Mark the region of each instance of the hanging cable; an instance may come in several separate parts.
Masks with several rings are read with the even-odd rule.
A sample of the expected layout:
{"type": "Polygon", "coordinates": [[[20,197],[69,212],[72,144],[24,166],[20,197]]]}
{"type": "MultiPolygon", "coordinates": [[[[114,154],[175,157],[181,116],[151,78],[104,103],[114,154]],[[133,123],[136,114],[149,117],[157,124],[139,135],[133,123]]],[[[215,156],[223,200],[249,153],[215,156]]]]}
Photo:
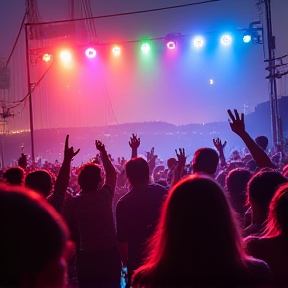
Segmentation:
{"type": "Polygon", "coordinates": [[[41,25],[54,24],[61,23],[74,22],[92,19],[110,18],[115,17],[131,15],[146,13],[153,12],[162,11],[171,9],[182,8],[190,6],[194,6],[209,3],[223,1],[221,0],[206,0],[206,1],[190,3],[179,5],[164,7],[151,9],[134,11],[121,13],[103,15],[90,17],[79,18],[75,19],[61,20],[45,22],[33,23],[28,23],[25,25],[30,26],[41,25]]]}
{"type": "Polygon", "coordinates": [[[12,103],[17,103],[17,104],[13,106],[8,108],[9,110],[15,108],[21,104],[21,103],[27,99],[32,92],[34,92],[35,88],[39,85],[49,71],[53,65],[54,62],[52,62],[52,63],[49,67],[44,73],[41,77],[35,84],[33,88],[32,87],[31,92],[27,93],[24,98],[23,97],[20,101],[14,102],[9,102],[12,103]]]}
{"type": "Polygon", "coordinates": [[[11,52],[7,60],[5,67],[7,67],[10,61],[15,49],[16,49],[17,44],[21,34],[23,28],[25,23],[26,15],[27,17],[27,12],[25,12],[20,28],[15,41],[11,52]]]}

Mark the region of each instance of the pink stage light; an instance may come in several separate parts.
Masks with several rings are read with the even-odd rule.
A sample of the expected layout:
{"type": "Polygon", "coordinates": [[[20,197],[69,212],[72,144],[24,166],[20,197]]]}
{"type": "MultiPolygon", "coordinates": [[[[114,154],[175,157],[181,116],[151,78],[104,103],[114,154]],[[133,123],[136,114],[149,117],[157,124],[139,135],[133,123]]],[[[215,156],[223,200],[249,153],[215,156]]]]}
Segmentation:
{"type": "Polygon", "coordinates": [[[166,45],[168,49],[173,50],[176,48],[176,42],[174,41],[170,41],[166,43],[168,44],[166,45]]]}
{"type": "Polygon", "coordinates": [[[94,58],[96,55],[96,50],[92,48],[88,48],[87,50],[86,48],[85,55],[89,58],[94,58]]]}

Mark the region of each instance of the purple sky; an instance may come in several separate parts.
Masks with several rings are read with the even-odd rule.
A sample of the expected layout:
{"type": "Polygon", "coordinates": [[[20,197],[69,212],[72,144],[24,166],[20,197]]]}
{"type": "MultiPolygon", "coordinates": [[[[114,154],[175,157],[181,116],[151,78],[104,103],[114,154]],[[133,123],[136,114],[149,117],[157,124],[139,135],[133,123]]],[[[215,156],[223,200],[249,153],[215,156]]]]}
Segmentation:
{"type": "MultiPolygon", "coordinates": [[[[78,65],[75,71],[66,72],[58,67],[51,72],[37,93],[42,95],[41,101],[35,100],[36,109],[35,116],[36,128],[75,126],[88,126],[98,119],[88,115],[93,114],[93,107],[98,106],[97,115],[109,118],[103,111],[108,108],[106,95],[108,95],[118,123],[136,122],[160,120],[176,124],[198,123],[227,120],[226,109],[235,108],[242,110],[247,101],[251,112],[257,104],[268,100],[268,90],[262,45],[244,45],[240,39],[235,39],[232,46],[228,49],[215,45],[217,33],[208,33],[213,31],[222,32],[234,32],[238,29],[247,28],[250,22],[258,19],[253,0],[223,0],[219,2],[146,14],[96,20],[95,24],[99,39],[103,42],[123,41],[140,39],[144,36],[151,38],[162,37],[171,32],[179,32],[184,35],[195,35],[203,33],[209,42],[203,51],[194,51],[189,45],[190,41],[187,36],[173,57],[163,48],[165,43],[155,43],[155,52],[147,59],[141,59],[136,43],[123,45],[123,56],[118,63],[100,57],[99,67],[90,68],[78,65]],[[104,100],[100,104],[90,92],[94,89],[104,100]],[[50,84],[49,80],[58,85],[56,91],[50,84]],[[214,84],[210,85],[209,80],[214,79],[214,84]]],[[[12,47],[25,11],[25,0],[0,0],[0,56],[7,58],[12,47]]],[[[144,1],[126,0],[91,0],[94,16],[189,3],[194,1],[166,0],[148,0],[144,1]]],[[[288,7],[288,0],[272,0],[273,27],[276,38],[277,57],[288,53],[288,39],[287,35],[288,19],[287,15],[288,7]]],[[[67,1],[51,0],[39,0],[38,4],[41,15],[44,21],[65,19],[67,14],[67,1]]],[[[283,78],[279,83],[279,95],[288,95],[287,78],[283,78]]],[[[22,115],[27,109],[21,108],[13,121],[23,123],[22,115]]],[[[24,87],[17,95],[21,99],[25,94],[24,87]]],[[[14,64],[12,68],[25,72],[25,67],[20,68],[14,64]]],[[[42,73],[38,71],[35,75],[35,83],[42,73]]],[[[114,122],[106,119],[107,124],[114,122]]],[[[239,38],[239,33],[234,35],[239,38]]]]}

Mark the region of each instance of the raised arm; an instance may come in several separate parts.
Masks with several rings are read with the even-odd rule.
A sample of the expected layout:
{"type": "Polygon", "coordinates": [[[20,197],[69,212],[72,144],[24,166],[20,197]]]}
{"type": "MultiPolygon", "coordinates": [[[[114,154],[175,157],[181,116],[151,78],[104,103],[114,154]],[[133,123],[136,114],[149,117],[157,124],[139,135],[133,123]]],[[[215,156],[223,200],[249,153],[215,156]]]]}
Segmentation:
{"type": "Polygon", "coordinates": [[[272,162],[269,157],[261,147],[257,145],[257,144],[252,138],[245,130],[244,113],[241,113],[241,117],[240,117],[238,112],[235,108],[234,111],[235,117],[231,111],[230,108],[227,112],[230,117],[231,120],[229,120],[230,124],[231,130],[241,138],[250,152],[257,165],[259,168],[263,168],[268,167],[273,169],[277,168],[272,162]]]}
{"type": "Polygon", "coordinates": [[[132,134],[132,136],[130,138],[129,145],[131,148],[131,159],[134,158],[136,158],[138,154],[138,148],[140,145],[140,138],[137,138],[137,134],[132,134]]]}
{"type": "Polygon", "coordinates": [[[220,138],[215,138],[217,139],[213,139],[213,143],[219,154],[220,164],[222,168],[226,166],[226,160],[224,154],[224,149],[227,143],[228,142],[224,141],[223,145],[222,142],[220,138]]]}
{"type": "Polygon", "coordinates": [[[151,152],[146,152],[147,161],[149,168],[149,172],[150,176],[152,176],[154,169],[156,165],[156,160],[158,157],[159,156],[154,154],[155,149],[153,146],[150,151],[151,152]]]}
{"type": "Polygon", "coordinates": [[[67,135],[66,138],[65,142],[64,155],[64,159],[57,178],[54,186],[54,190],[52,195],[47,199],[50,204],[53,205],[56,210],[61,213],[65,197],[65,194],[69,184],[70,172],[70,168],[72,159],[79,153],[80,149],[78,149],[75,153],[73,146],[69,148],[69,135],[67,135]]]}
{"type": "Polygon", "coordinates": [[[184,170],[186,162],[186,158],[187,158],[185,154],[185,149],[183,148],[179,148],[179,153],[178,153],[176,148],[175,151],[178,161],[175,168],[173,175],[173,180],[171,186],[172,187],[180,181],[184,174],[184,170]]]}
{"type": "Polygon", "coordinates": [[[115,168],[110,160],[104,145],[101,141],[97,140],[95,140],[95,144],[96,148],[100,153],[101,158],[105,172],[105,176],[106,175],[104,184],[109,186],[113,191],[114,192],[116,184],[117,177],[117,173],[115,168]]]}

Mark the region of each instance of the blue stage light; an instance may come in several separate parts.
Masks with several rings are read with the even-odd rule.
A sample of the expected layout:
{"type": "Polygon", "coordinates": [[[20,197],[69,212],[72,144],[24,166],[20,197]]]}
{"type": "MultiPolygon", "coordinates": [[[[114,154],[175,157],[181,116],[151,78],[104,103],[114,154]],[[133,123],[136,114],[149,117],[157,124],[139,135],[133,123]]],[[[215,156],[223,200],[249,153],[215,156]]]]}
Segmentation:
{"type": "Polygon", "coordinates": [[[231,45],[232,41],[232,37],[230,35],[226,34],[224,35],[222,35],[221,38],[221,44],[223,45],[227,45],[225,46],[231,45]]]}

